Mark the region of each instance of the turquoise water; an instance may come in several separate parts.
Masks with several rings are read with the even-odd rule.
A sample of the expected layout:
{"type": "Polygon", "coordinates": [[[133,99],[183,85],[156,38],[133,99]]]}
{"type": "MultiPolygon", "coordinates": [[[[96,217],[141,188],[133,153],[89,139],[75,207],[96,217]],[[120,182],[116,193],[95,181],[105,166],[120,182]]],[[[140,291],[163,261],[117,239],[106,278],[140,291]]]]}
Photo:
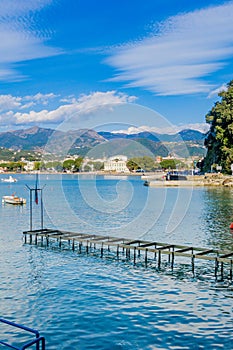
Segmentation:
{"type": "MultiPolygon", "coordinates": [[[[19,207],[4,205],[0,207],[1,226],[0,235],[0,301],[2,317],[39,330],[45,336],[47,349],[204,349],[232,349],[233,335],[233,284],[229,281],[215,281],[213,268],[208,262],[198,266],[197,275],[193,276],[189,265],[176,266],[173,273],[164,265],[160,271],[126,262],[71,252],[32,246],[23,244],[22,231],[29,228],[29,205],[19,207]]],[[[46,185],[43,191],[45,208],[45,226],[87,233],[102,233],[114,236],[137,237],[170,243],[188,244],[202,247],[222,249],[233,249],[233,237],[229,230],[229,224],[233,219],[233,191],[229,189],[208,189],[204,188],[186,189],[166,189],[146,188],[138,177],[91,177],[68,175],[44,175],[40,177],[41,186],[46,185]]],[[[17,175],[19,182],[12,184],[0,183],[0,196],[15,193],[28,199],[28,192],[24,185],[34,186],[34,175],[17,175]]],[[[33,205],[34,227],[39,226],[40,219],[39,206],[33,205]]],[[[4,329],[1,337],[16,340],[4,329]]]]}

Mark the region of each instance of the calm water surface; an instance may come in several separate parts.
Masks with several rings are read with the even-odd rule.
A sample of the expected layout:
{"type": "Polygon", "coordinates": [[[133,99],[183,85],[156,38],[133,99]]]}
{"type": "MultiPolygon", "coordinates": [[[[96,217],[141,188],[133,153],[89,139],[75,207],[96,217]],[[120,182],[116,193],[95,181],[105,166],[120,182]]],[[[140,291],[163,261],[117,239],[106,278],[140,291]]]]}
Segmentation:
{"type": "MultiPolygon", "coordinates": [[[[189,265],[176,265],[173,274],[169,268],[162,267],[161,271],[133,265],[129,262],[117,262],[112,259],[101,259],[97,256],[80,255],[75,252],[24,245],[22,239],[22,231],[28,229],[29,221],[29,205],[19,207],[4,205],[0,207],[1,226],[0,235],[0,302],[2,317],[38,329],[46,338],[47,349],[175,349],[232,349],[233,337],[233,284],[229,281],[215,281],[212,265],[208,263],[197,267],[197,276],[192,276],[189,265]]],[[[156,240],[161,242],[187,244],[203,247],[222,249],[233,249],[233,237],[228,228],[233,218],[233,190],[220,188],[166,189],[146,188],[138,177],[91,177],[67,175],[44,175],[40,177],[41,185],[47,184],[44,189],[45,219],[46,226],[86,233],[88,232],[156,240]]],[[[14,184],[0,183],[0,196],[15,193],[28,198],[28,193],[24,185],[34,186],[35,178],[31,175],[16,175],[19,181],[14,184]]],[[[39,226],[39,208],[34,204],[33,211],[34,227],[39,226]]],[[[3,328],[0,338],[17,340],[3,328]]]]}

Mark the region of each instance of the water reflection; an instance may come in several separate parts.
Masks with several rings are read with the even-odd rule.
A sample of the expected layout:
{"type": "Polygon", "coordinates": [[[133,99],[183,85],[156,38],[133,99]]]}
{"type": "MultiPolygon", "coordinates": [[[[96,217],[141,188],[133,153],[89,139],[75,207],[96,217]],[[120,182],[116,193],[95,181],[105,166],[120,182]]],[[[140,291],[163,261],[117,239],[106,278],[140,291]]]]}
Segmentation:
{"type": "MultiPolygon", "coordinates": [[[[175,264],[173,274],[170,268],[162,264],[161,270],[133,266],[133,263],[116,261],[85,254],[79,255],[75,252],[43,248],[22,244],[22,231],[28,228],[28,203],[25,208],[0,207],[1,224],[0,239],[1,313],[5,317],[40,330],[46,338],[48,350],[122,349],[220,349],[232,349],[233,336],[232,317],[232,305],[233,291],[231,282],[215,282],[211,263],[196,264],[196,277],[192,275],[190,264],[184,265],[175,264]]],[[[157,211],[158,213],[156,222],[149,232],[148,237],[162,241],[226,249],[233,248],[233,238],[228,229],[233,213],[233,191],[229,189],[193,189],[191,202],[183,219],[172,235],[167,235],[165,231],[166,223],[177,197],[176,189],[169,189],[164,197],[165,192],[151,188],[145,189],[140,181],[135,179],[135,198],[128,208],[108,216],[104,214],[94,217],[94,211],[83,210],[85,204],[79,201],[80,192],[72,186],[72,179],[64,181],[64,190],[74,211],[80,212],[81,217],[90,221],[95,219],[101,232],[101,224],[107,228],[110,219],[128,221],[140,212],[142,205],[139,198],[146,198],[148,190],[155,208],[148,207],[141,219],[145,221],[157,211]]],[[[55,175],[45,179],[47,195],[46,199],[52,203],[51,210],[56,210],[57,226],[81,232],[85,225],[76,226],[68,214],[64,218],[63,203],[56,202],[56,191],[58,179],[55,175]]],[[[100,193],[107,200],[116,197],[115,189],[109,181],[117,181],[107,179],[98,184],[100,193]]],[[[23,177],[17,184],[22,191],[25,182],[33,186],[34,179],[23,177]]],[[[49,217],[45,215],[47,223],[50,227],[49,217]]],[[[2,186],[0,192],[3,196],[5,192],[2,186]]],[[[185,188],[181,193],[185,197],[185,188]]]]}
{"type": "Polygon", "coordinates": [[[202,223],[203,229],[206,234],[206,241],[209,246],[217,249],[226,250],[233,250],[233,236],[229,229],[229,225],[233,220],[233,190],[230,188],[206,188],[202,193],[203,204],[203,208],[202,223]]]}

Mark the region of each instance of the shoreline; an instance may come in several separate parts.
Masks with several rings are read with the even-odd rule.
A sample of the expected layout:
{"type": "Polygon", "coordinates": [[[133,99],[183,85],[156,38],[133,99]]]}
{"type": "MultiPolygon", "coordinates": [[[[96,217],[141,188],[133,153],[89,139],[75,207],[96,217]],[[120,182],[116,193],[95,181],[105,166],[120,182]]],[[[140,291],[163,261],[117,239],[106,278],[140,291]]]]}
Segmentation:
{"type": "Polygon", "coordinates": [[[95,172],[77,172],[75,173],[43,171],[34,171],[32,172],[6,172],[0,173],[0,177],[4,175],[37,175],[35,174],[44,175],[67,175],[90,176],[100,176],[119,177],[136,176],[141,178],[142,182],[145,186],[152,187],[215,187],[233,187],[233,175],[225,175],[217,173],[210,173],[203,175],[187,175],[187,180],[166,180],[164,175],[165,173],[152,172],[150,173],[128,173],[106,172],[97,171],[95,172]]]}
{"type": "Polygon", "coordinates": [[[147,179],[144,183],[145,186],[152,187],[233,187],[233,176],[231,175],[215,174],[204,174],[206,175],[196,176],[187,176],[187,180],[175,180],[157,179],[149,181],[147,179]]]}

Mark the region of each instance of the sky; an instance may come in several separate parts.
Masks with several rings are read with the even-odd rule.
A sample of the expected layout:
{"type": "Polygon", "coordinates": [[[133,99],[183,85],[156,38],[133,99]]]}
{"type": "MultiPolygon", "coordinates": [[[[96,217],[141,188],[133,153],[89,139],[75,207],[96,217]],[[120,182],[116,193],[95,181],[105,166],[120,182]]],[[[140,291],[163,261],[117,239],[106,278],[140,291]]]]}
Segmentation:
{"type": "Polygon", "coordinates": [[[226,88],[226,84],[233,78],[233,1],[209,0],[119,0],[115,1],[103,0],[0,0],[0,132],[35,126],[58,128],[80,128],[85,127],[133,132],[147,128],[180,130],[189,127],[196,129],[206,131],[205,116],[219,98],[218,93],[226,88]]]}

